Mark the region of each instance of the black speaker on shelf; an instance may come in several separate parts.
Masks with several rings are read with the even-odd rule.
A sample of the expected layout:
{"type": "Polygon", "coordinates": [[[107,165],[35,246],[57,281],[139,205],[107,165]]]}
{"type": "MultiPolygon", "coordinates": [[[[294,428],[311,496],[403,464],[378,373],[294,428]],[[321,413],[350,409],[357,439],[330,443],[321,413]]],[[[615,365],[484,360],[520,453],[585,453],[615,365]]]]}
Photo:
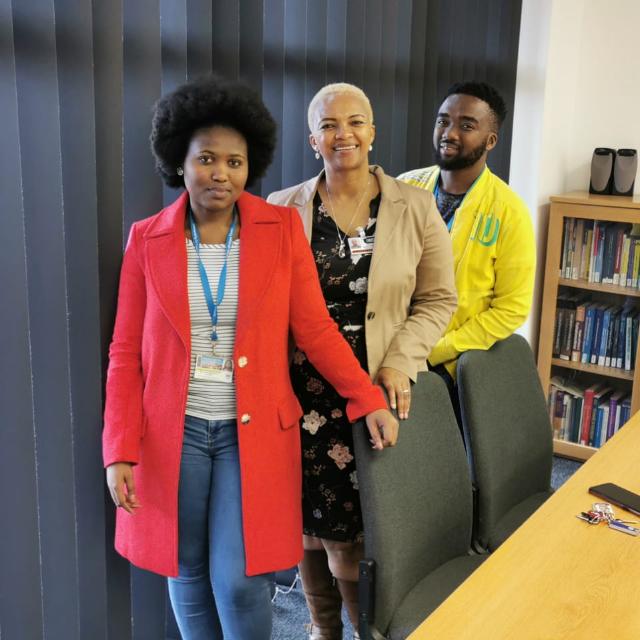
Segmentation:
{"type": "Polygon", "coordinates": [[[589,189],[589,193],[603,195],[611,193],[613,177],[613,171],[616,153],[614,149],[610,148],[596,148],[593,153],[591,165],[591,176],[589,189]]]}
{"type": "Polygon", "coordinates": [[[637,149],[618,149],[614,164],[613,173],[612,188],[611,193],[615,195],[629,196],[633,195],[634,186],[638,163],[637,149]]]}

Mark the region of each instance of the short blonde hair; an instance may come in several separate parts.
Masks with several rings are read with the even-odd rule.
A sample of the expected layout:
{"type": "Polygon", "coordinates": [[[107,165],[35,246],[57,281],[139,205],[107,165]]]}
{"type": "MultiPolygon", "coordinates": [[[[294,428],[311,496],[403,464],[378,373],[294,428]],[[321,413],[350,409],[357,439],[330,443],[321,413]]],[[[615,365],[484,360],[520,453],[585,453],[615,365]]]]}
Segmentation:
{"type": "Polygon", "coordinates": [[[369,99],[363,90],[353,84],[345,83],[334,83],[323,86],[313,97],[309,104],[308,111],[308,125],[311,132],[313,132],[313,116],[318,105],[325,97],[332,95],[351,95],[360,99],[364,102],[368,110],[371,121],[373,124],[373,111],[369,99]]]}

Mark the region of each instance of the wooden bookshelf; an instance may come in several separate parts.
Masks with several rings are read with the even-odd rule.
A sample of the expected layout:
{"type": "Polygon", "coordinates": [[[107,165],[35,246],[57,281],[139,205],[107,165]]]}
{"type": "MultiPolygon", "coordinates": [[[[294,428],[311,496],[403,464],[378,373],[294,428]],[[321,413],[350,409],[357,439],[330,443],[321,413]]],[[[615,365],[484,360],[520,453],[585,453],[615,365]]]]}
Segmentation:
{"type": "MultiPolygon", "coordinates": [[[[640,347],[637,351],[633,371],[590,365],[552,357],[555,319],[560,286],[592,291],[602,298],[611,297],[612,302],[629,298],[640,298],[640,290],[608,284],[592,283],[582,280],[573,280],[560,277],[564,224],[565,218],[571,218],[626,223],[640,223],[640,197],[595,196],[585,192],[573,192],[551,198],[539,341],[538,356],[538,370],[544,392],[548,398],[551,377],[565,370],[575,370],[591,377],[604,377],[616,379],[629,387],[631,395],[631,414],[636,413],[640,407],[640,378],[638,374],[640,363],[640,347]]],[[[557,439],[554,442],[554,453],[574,459],[587,460],[597,449],[557,439]]]]}
{"type": "Polygon", "coordinates": [[[612,294],[616,294],[625,296],[640,297],[640,289],[635,289],[628,287],[623,287],[615,285],[596,283],[591,283],[582,279],[576,280],[564,278],[558,278],[558,285],[579,289],[602,292],[612,294]]]}
{"type": "Polygon", "coordinates": [[[618,379],[633,381],[634,377],[634,371],[628,371],[610,367],[606,367],[567,360],[559,358],[552,358],[551,365],[554,366],[592,373],[602,376],[618,379]]]}

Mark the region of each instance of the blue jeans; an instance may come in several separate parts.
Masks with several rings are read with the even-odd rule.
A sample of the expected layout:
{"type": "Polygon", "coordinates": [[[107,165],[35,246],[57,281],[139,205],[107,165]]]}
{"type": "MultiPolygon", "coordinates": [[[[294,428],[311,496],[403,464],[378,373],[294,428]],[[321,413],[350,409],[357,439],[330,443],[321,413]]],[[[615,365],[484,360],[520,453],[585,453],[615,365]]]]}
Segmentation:
{"type": "Polygon", "coordinates": [[[245,568],[237,429],[235,420],[212,421],[186,416],[179,485],[179,577],[168,579],[170,600],[183,640],[266,640],[270,638],[272,625],[271,594],[272,574],[246,577],[245,568]]]}

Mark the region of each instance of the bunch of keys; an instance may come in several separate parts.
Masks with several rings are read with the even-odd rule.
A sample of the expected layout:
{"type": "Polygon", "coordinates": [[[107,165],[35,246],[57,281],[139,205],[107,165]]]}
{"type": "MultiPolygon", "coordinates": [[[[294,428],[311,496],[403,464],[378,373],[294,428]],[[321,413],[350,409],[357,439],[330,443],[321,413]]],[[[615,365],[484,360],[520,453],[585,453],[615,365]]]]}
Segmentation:
{"type": "Polygon", "coordinates": [[[628,521],[615,518],[614,512],[612,507],[609,503],[603,502],[593,503],[591,511],[582,512],[576,517],[585,521],[589,524],[597,525],[602,522],[606,522],[609,528],[634,536],[640,536],[640,529],[631,525],[640,523],[639,521],[628,521]]]}

